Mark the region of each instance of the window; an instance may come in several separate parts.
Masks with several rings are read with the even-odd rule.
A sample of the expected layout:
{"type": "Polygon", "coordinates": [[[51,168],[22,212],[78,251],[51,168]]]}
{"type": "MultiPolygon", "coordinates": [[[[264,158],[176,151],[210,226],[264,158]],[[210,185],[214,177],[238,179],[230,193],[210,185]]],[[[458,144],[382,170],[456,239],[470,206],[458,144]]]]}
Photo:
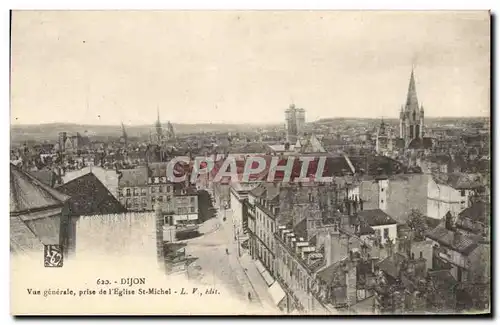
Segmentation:
{"type": "Polygon", "coordinates": [[[163,196],[159,196],[158,199],[159,202],[163,202],[163,196]]]}
{"type": "Polygon", "coordinates": [[[154,183],[157,184],[159,183],[159,177],[155,177],[154,179],[154,183]]]}
{"type": "Polygon", "coordinates": [[[144,187],[142,188],[141,189],[141,193],[143,196],[147,195],[147,189],[148,188],[144,187]]]}
{"type": "Polygon", "coordinates": [[[136,187],[135,189],[134,187],[134,196],[139,196],[140,190],[140,189],[136,187]]]}
{"type": "Polygon", "coordinates": [[[381,192],[385,191],[384,190],[384,188],[381,188],[381,192]]]}
{"type": "Polygon", "coordinates": [[[131,196],[131,190],[132,189],[128,188],[126,190],[126,196],[129,197],[131,196]]]}
{"type": "Polygon", "coordinates": [[[389,238],[389,228],[384,228],[384,238],[387,239],[389,238]]]}
{"type": "Polygon", "coordinates": [[[465,196],[465,190],[462,189],[461,191],[461,195],[462,197],[465,196]]]}
{"type": "Polygon", "coordinates": [[[147,206],[147,201],[145,197],[143,197],[141,201],[142,202],[142,206],[145,207],[147,206]]]}
{"type": "Polygon", "coordinates": [[[194,207],[190,207],[190,212],[193,213],[195,212],[195,208],[194,207]]]}
{"type": "Polygon", "coordinates": [[[151,193],[156,193],[156,187],[152,186],[154,187],[151,187],[151,193]]]}
{"type": "Polygon", "coordinates": [[[166,187],[167,193],[170,193],[171,189],[171,187],[169,186],[166,187]]]}
{"type": "Polygon", "coordinates": [[[154,205],[156,202],[156,198],[157,197],[153,196],[152,195],[151,200],[153,207],[154,209],[154,205]]]}
{"type": "Polygon", "coordinates": [[[191,204],[195,204],[195,199],[196,198],[192,197],[190,199],[191,204]]]}
{"type": "Polygon", "coordinates": [[[159,193],[163,193],[163,187],[161,186],[158,187],[159,193]]]}

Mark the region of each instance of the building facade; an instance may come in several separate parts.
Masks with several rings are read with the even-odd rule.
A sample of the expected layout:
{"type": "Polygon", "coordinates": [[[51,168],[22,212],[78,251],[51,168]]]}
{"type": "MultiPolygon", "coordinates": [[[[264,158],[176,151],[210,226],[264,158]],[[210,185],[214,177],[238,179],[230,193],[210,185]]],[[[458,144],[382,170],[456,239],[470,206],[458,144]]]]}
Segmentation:
{"type": "Polygon", "coordinates": [[[303,136],[305,121],[305,110],[301,108],[297,108],[294,104],[291,104],[285,112],[286,130],[286,139],[288,144],[295,144],[299,138],[299,137],[303,136]]]}

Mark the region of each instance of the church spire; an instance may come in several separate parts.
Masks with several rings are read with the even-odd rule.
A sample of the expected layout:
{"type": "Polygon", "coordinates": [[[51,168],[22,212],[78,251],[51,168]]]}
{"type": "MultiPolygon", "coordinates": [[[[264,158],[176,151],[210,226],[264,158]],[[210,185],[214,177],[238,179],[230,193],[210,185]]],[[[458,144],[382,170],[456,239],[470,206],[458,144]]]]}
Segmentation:
{"type": "Polygon", "coordinates": [[[121,122],[122,132],[122,138],[126,144],[127,142],[127,137],[128,139],[124,124],[122,123],[124,122],[121,122]]]}
{"type": "Polygon", "coordinates": [[[405,108],[406,111],[414,111],[419,109],[418,101],[417,97],[415,81],[414,72],[413,66],[412,68],[408,90],[406,103],[405,108]]]}

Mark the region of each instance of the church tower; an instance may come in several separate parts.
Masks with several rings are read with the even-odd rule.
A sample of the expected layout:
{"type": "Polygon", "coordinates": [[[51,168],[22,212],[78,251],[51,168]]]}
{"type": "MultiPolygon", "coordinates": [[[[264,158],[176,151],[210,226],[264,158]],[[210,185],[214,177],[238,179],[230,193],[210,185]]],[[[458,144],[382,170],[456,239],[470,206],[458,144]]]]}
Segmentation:
{"type": "Polygon", "coordinates": [[[163,139],[163,133],[160,118],[159,109],[157,109],[157,120],[155,124],[156,133],[155,138],[157,144],[161,144],[161,143],[163,139]]]}
{"type": "Polygon", "coordinates": [[[409,84],[407,96],[405,105],[401,107],[400,116],[400,137],[404,140],[406,147],[414,138],[423,138],[424,130],[423,131],[424,119],[424,111],[423,106],[419,106],[416,89],[414,72],[412,68],[409,84]]]}

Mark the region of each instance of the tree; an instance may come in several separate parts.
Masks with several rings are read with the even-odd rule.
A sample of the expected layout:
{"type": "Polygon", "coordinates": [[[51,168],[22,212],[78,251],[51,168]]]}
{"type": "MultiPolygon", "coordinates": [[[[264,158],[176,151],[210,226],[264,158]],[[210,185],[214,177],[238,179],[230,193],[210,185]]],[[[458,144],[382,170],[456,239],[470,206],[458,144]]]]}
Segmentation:
{"type": "Polygon", "coordinates": [[[425,237],[425,233],[428,228],[425,218],[425,217],[420,211],[416,209],[412,209],[409,215],[409,218],[407,222],[408,225],[413,232],[414,234],[414,239],[418,241],[424,240],[425,237]]]}

